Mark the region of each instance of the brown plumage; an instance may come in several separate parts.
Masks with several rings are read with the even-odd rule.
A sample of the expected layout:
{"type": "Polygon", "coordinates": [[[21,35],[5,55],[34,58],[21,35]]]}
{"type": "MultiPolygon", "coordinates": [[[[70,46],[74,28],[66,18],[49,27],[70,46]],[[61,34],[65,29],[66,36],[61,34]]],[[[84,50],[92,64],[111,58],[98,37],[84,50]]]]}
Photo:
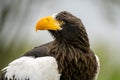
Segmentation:
{"type": "MultiPolygon", "coordinates": [[[[27,52],[24,56],[34,56],[36,58],[38,57],[51,56],[55,57],[56,61],[57,59],[59,73],[61,73],[61,75],[60,80],[94,80],[95,77],[98,69],[98,63],[97,63],[95,55],[90,48],[89,40],[84,26],[79,18],[76,17],[70,13],[65,11],[62,11],[56,15],[56,19],[65,23],[61,25],[62,29],[63,30],[56,30],[58,31],[50,30],[49,31],[53,36],[55,39],[55,40],[49,43],[36,47],[33,49],[27,52]]],[[[1,80],[6,80],[4,79],[0,79],[1,80]]]]}

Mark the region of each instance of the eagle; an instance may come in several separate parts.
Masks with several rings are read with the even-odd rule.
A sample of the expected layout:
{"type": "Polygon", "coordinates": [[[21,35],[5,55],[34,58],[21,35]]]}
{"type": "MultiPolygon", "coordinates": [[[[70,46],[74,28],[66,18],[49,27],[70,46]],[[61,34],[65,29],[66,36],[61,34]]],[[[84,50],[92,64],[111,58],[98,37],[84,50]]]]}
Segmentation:
{"type": "Polygon", "coordinates": [[[80,19],[69,12],[67,11],[61,11],[61,12],[48,16],[41,18],[36,24],[36,31],[41,30],[48,30],[49,33],[53,36],[54,40],[45,44],[38,46],[27,52],[22,56],[17,59],[14,60],[10,63],[6,67],[2,69],[2,73],[0,79],[1,80],[96,80],[100,69],[100,66],[99,59],[95,53],[91,50],[89,41],[88,36],[86,32],[86,30],[81,20],[80,19]]]}

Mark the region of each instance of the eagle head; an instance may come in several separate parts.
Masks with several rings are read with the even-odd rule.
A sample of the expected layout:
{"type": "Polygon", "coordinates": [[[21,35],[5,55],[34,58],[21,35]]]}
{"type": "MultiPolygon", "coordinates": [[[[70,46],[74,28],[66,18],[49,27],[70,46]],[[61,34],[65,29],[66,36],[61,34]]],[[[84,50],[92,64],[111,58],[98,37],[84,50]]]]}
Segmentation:
{"type": "Polygon", "coordinates": [[[61,11],[61,12],[54,14],[51,16],[44,17],[39,20],[36,25],[36,31],[39,30],[47,30],[54,36],[57,41],[61,41],[66,43],[67,41],[67,43],[70,42],[70,43],[72,42],[76,42],[76,44],[80,44],[77,42],[83,41],[80,43],[84,43],[83,45],[89,46],[89,43],[87,35],[85,28],[80,19],[73,15],[69,12],[65,11],[61,11]],[[80,40],[81,39],[83,40],[80,40]]]}

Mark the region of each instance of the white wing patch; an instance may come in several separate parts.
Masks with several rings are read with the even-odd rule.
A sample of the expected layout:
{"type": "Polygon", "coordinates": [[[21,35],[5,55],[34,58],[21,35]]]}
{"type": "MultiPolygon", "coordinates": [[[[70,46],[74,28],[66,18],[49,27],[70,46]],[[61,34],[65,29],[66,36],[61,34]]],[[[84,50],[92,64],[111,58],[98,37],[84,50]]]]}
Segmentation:
{"type": "Polygon", "coordinates": [[[8,80],[11,79],[13,79],[13,75],[15,79],[18,80],[23,80],[27,79],[32,80],[58,80],[60,79],[60,75],[58,71],[58,66],[56,61],[54,57],[41,57],[37,58],[29,57],[22,57],[18,59],[17,59],[12,62],[6,67],[2,70],[5,71],[6,71],[5,76],[8,80]]]}

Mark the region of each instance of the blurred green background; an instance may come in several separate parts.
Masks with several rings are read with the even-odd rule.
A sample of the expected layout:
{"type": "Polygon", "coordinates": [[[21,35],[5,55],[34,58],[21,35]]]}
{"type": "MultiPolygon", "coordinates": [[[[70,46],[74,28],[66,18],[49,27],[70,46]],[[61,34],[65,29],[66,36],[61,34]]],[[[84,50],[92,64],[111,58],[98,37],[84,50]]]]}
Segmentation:
{"type": "Polygon", "coordinates": [[[100,73],[98,77],[98,80],[120,80],[120,48],[120,0],[0,0],[0,70],[5,67],[8,63],[17,58],[21,56],[26,52],[31,49],[35,47],[50,41],[53,39],[47,31],[40,31],[36,33],[35,30],[35,23],[42,17],[47,15],[51,15],[54,13],[66,10],[77,16],[81,19],[85,26],[89,37],[92,50],[97,54],[100,59],[101,67],[100,73]]]}

